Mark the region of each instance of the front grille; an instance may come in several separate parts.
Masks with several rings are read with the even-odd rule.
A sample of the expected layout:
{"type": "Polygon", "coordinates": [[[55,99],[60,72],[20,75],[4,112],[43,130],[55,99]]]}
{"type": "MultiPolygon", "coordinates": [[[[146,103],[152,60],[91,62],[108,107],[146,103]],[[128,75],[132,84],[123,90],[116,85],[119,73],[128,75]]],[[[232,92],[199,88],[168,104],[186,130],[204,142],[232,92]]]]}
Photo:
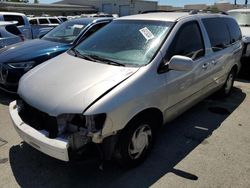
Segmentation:
{"type": "Polygon", "coordinates": [[[57,121],[56,117],[50,116],[46,113],[42,112],[26,103],[26,102],[22,100],[18,100],[17,102],[18,110],[19,115],[24,122],[37,130],[44,130],[48,131],[49,135],[49,138],[56,138],[58,134],[58,128],[57,121]]]}

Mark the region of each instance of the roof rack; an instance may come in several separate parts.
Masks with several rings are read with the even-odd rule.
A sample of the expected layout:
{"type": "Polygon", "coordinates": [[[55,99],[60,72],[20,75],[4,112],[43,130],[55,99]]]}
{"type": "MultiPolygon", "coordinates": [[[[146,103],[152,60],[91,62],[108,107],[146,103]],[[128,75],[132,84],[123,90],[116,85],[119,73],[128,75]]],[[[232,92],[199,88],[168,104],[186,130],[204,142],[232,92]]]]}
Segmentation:
{"type": "Polygon", "coordinates": [[[149,10],[141,12],[141,14],[153,13],[162,12],[189,12],[193,10],[194,9],[173,9],[171,10],[149,10]]]}
{"type": "MultiPolygon", "coordinates": [[[[141,12],[141,14],[153,13],[162,12],[188,12],[190,15],[202,13],[212,13],[210,14],[214,13],[209,10],[205,10],[189,9],[174,9],[172,10],[150,10],[141,12]]],[[[218,14],[229,15],[226,12],[222,11],[215,13],[218,14]]]]}

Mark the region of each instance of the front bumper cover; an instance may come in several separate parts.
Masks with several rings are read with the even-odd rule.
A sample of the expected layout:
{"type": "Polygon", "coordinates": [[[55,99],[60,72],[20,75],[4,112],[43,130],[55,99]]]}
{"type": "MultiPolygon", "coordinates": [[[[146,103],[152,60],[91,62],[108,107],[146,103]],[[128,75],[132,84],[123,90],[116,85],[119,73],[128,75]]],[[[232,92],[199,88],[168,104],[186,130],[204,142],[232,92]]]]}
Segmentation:
{"type": "Polygon", "coordinates": [[[27,143],[38,150],[50,156],[63,161],[69,161],[69,155],[68,150],[69,146],[68,141],[66,138],[60,137],[53,139],[48,138],[46,134],[47,134],[46,131],[39,131],[24,123],[20,117],[18,113],[17,104],[16,106],[16,101],[14,101],[10,103],[9,108],[10,117],[11,117],[14,127],[21,138],[27,143]]]}

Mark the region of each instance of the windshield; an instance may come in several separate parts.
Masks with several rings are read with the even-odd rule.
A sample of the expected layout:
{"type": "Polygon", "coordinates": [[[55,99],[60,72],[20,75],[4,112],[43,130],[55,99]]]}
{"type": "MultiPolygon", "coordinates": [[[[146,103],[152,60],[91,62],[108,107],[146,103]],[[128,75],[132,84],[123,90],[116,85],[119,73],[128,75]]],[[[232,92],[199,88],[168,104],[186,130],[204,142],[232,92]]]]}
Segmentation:
{"type": "Polygon", "coordinates": [[[250,26],[250,12],[229,12],[228,14],[235,18],[240,26],[250,26]]]}
{"type": "Polygon", "coordinates": [[[142,21],[126,20],[118,20],[112,22],[105,27],[95,33],[88,38],[73,49],[81,58],[87,57],[92,60],[96,59],[103,63],[112,62],[117,64],[115,65],[142,66],[148,64],[154,56],[157,51],[161,45],[163,41],[170,29],[173,24],[172,22],[150,21],[140,20],[142,21]]]}
{"type": "Polygon", "coordinates": [[[48,33],[43,37],[42,38],[42,39],[51,41],[63,43],[67,43],[68,44],[73,42],[77,37],[80,33],[85,27],[84,23],[68,22],[64,22],[66,23],[63,23],[48,33]]]}

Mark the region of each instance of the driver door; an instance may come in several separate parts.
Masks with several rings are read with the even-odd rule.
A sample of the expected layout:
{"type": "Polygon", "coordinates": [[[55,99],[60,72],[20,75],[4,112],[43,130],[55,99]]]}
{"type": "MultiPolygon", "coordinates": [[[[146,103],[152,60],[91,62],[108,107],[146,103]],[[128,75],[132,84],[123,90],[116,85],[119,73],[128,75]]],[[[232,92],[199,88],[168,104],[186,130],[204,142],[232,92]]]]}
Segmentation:
{"type": "Polygon", "coordinates": [[[175,55],[180,55],[184,56],[189,57],[193,60],[193,69],[189,71],[184,71],[170,70],[165,74],[166,78],[166,93],[168,93],[167,98],[168,96],[167,103],[165,112],[167,117],[171,119],[175,117],[187,109],[194,104],[201,98],[204,96],[203,91],[209,84],[210,65],[205,55],[205,46],[203,36],[200,27],[199,23],[196,21],[190,21],[183,24],[179,29],[175,37],[167,51],[165,60],[171,63],[170,59],[175,55]]]}

